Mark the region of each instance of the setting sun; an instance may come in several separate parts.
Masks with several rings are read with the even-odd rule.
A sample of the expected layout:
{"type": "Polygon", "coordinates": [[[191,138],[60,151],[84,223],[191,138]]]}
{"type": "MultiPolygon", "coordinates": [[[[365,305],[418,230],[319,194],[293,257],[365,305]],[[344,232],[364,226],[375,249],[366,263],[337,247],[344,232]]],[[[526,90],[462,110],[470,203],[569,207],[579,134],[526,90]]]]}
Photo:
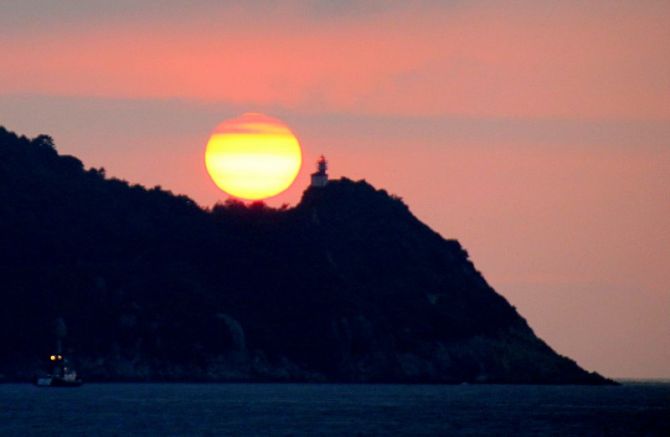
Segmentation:
{"type": "Polygon", "coordinates": [[[301,149],[297,139],[286,125],[277,119],[258,113],[246,113],[239,117],[225,121],[219,125],[209,139],[205,154],[205,162],[208,173],[219,188],[231,196],[248,200],[258,200],[274,196],[286,190],[294,181],[300,169],[302,161],[301,149]]]}

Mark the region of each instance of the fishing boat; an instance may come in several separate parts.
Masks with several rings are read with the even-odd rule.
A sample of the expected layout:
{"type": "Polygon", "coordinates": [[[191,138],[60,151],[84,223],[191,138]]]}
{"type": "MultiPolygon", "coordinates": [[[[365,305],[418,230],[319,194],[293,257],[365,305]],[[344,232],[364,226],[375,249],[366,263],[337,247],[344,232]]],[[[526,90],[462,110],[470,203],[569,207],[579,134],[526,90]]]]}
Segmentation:
{"type": "Polygon", "coordinates": [[[50,374],[43,376],[36,377],[35,384],[39,387],[77,387],[81,386],[83,382],[77,375],[77,373],[66,358],[62,354],[62,341],[66,335],[66,327],[63,318],[57,318],[55,325],[55,332],[57,340],[56,350],[57,352],[49,357],[52,369],[50,374]]]}
{"type": "Polygon", "coordinates": [[[34,383],[39,387],[76,387],[81,386],[83,382],[77,375],[76,371],[69,365],[68,360],[60,354],[51,355],[50,359],[53,364],[52,372],[48,375],[38,377],[34,383]]]}

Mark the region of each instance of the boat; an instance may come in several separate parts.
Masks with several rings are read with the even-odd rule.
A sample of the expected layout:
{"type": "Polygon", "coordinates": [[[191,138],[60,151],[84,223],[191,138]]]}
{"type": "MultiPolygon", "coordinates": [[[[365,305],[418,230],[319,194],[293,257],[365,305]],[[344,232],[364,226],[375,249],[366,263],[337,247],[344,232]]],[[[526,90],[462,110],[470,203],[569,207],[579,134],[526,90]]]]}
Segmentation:
{"type": "Polygon", "coordinates": [[[50,360],[53,364],[53,368],[51,374],[45,376],[41,376],[36,379],[35,384],[39,387],[80,387],[83,383],[82,379],[78,377],[76,371],[69,365],[68,360],[59,353],[50,356],[50,360]]]}
{"type": "Polygon", "coordinates": [[[67,331],[65,323],[61,316],[55,322],[55,335],[57,340],[56,347],[56,353],[49,356],[52,368],[51,373],[47,375],[36,377],[35,384],[39,387],[78,387],[84,383],[77,375],[77,373],[66,358],[62,354],[63,347],[62,346],[63,340],[66,336],[67,331]]]}

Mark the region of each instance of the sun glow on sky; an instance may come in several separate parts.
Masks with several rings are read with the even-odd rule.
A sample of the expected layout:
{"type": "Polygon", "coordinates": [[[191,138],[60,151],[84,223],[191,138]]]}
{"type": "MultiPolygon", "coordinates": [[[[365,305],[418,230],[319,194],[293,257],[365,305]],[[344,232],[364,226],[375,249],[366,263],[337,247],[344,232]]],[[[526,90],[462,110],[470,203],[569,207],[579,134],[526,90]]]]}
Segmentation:
{"type": "Polygon", "coordinates": [[[220,189],[232,196],[248,200],[259,200],[274,196],[286,190],[294,181],[300,169],[302,161],[301,149],[297,139],[286,125],[274,118],[258,113],[247,113],[237,118],[225,121],[219,125],[211,136],[207,145],[205,156],[205,162],[208,172],[215,183],[220,189]]]}

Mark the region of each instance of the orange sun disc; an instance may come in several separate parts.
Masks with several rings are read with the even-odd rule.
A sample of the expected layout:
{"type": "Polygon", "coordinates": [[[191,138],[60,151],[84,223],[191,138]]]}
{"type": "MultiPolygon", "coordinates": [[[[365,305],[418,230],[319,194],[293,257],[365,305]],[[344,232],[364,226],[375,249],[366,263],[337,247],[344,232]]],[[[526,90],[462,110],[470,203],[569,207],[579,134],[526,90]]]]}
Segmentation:
{"type": "Polygon", "coordinates": [[[294,181],[300,169],[302,162],[301,148],[297,139],[286,125],[277,119],[258,113],[246,113],[239,117],[225,121],[216,128],[208,142],[205,154],[205,162],[208,173],[218,187],[229,195],[246,200],[258,200],[277,195],[287,189],[294,181]]]}

